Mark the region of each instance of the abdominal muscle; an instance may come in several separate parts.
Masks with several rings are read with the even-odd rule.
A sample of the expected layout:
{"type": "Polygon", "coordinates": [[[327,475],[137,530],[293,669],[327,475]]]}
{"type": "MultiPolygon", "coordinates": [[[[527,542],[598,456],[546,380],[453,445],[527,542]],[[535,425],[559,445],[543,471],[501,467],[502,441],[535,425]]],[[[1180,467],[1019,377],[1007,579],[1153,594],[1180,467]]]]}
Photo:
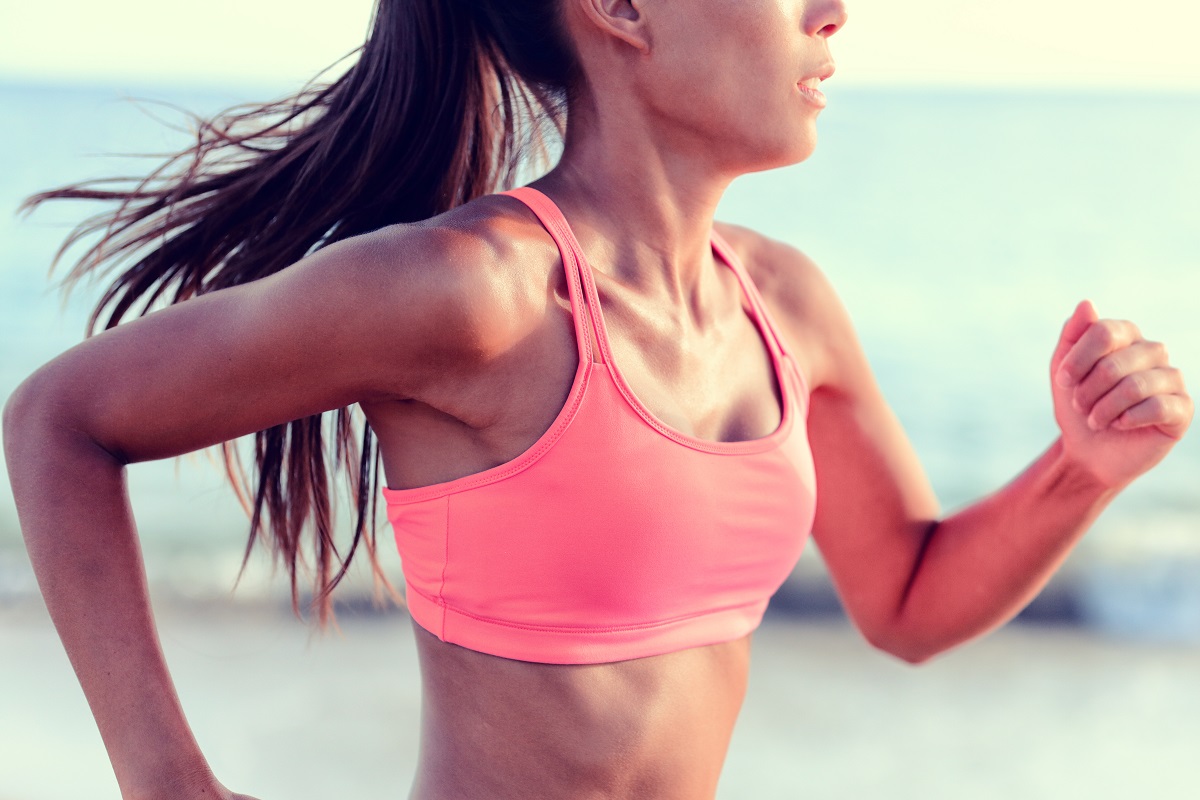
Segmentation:
{"type": "Polygon", "coordinates": [[[420,762],[410,800],[599,800],[603,798],[671,800],[712,800],[734,724],[745,694],[751,637],[662,655],[606,664],[560,665],[524,662],[495,657],[441,641],[414,623],[423,684],[420,762]]]}

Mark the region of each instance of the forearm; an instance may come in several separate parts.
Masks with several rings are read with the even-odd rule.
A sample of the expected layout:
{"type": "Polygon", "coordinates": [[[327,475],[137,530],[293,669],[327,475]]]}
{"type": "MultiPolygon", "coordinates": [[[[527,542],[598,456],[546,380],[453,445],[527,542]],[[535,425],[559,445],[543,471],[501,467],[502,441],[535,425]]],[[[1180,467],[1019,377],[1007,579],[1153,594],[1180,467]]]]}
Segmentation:
{"type": "Polygon", "coordinates": [[[1065,460],[1059,439],[1031,465],[1004,488],[940,521],[931,530],[888,631],[889,648],[908,660],[920,661],[1006,623],[1032,601],[1116,493],[1065,460]]]}
{"type": "Polygon", "coordinates": [[[124,797],[178,796],[202,796],[216,791],[216,786],[186,722],[161,651],[148,598],[144,570],[128,498],[123,465],[85,436],[48,421],[39,413],[9,409],[5,413],[4,442],[7,464],[23,536],[44,600],[92,709],[124,797]]]}

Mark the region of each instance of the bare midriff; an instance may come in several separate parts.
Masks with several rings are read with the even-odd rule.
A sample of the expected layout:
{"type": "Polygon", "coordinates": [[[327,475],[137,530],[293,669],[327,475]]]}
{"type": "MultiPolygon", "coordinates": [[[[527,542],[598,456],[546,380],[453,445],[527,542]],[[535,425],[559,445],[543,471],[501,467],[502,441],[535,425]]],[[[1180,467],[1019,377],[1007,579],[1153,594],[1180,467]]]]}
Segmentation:
{"type": "Polygon", "coordinates": [[[673,653],[607,664],[561,665],[524,662],[495,657],[443,642],[414,624],[423,684],[420,760],[410,800],[599,800],[603,799],[712,800],[745,691],[749,665],[750,637],[673,653]]]}

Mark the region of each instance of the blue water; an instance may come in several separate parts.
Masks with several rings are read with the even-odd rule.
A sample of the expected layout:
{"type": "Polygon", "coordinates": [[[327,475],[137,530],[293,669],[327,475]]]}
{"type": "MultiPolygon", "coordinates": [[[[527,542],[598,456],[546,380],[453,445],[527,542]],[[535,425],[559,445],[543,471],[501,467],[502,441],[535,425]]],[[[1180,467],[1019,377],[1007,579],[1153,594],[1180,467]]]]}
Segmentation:
{"type": "MultiPolygon", "coordinates": [[[[729,190],[719,215],[794,244],[822,265],[849,308],[883,391],[909,434],[947,511],[1002,486],[1055,438],[1046,366],[1061,325],[1079,299],[1091,297],[1101,315],[1134,319],[1148,337],[1167,342],[1174,362],[1200,387],[1200,198],[1200,95],[1038,94],[851,90],[832,87],[816,155],[794,168],[744,177],[729,190]]],[[[100,154],[174,150],[187,142],[110,89],[0,85],[0,313],[0,395],[6,396],[29,371],[80,339],[90,293],[83,290],[64,312],[44,276],[61,236],[88,210],[82,205],[47,206],[26,220],[11,215],[21,197],[33,191],[87,177],[144,173],[151,162],[107,157],[100,154]]],[[[1149,558],[1200,559],[1200,435],[1193,433],[1164,463],[1120,496],[1071,559],[1138,564],[1149,558]]],[[[199,572],[235,561],[246,523],[215,471],[200,459],[131,467],[134,506],[147,550],[184,554],[199,572]]],[[[206,92],[153,89],[138,93],[205,112],[280,92],[243,89],[206,92]]],[[[11,497],[0,491],[0,554],[20,549],[11,497]]]]}

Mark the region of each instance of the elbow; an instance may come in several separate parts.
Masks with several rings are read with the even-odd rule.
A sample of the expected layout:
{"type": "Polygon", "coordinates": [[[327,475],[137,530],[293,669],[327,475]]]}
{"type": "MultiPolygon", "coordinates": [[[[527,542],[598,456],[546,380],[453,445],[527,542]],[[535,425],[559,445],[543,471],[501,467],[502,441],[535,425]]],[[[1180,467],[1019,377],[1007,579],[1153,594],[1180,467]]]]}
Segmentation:
{"type": "Polygon", "coordinates": [[[30,420],[39,404],[35,398],[37,391],[36,372],[19,385],[8,398],[4,405],[0,425],[6,449],[18,438],[21,432],[28,429],[30,420]]]}
{"type": "Polygon", "coordinates": [[[915,666],[926,663],[939,653],[940,649],[919,638],[895,629],[865,633],[866,640],[874,648],[906,663],[915,666]]]}
{"type": "Polygon", "coordinates": [[[38,455],[40,449],[37,441],[39,426],[44,419],[48,403],[41,379],[35,373],[18,386],[4,403],[0,428],[6,465],[11,479],[16,471],[22,469],[38,455]]]}
{"type": "Polygon", "coordinates": [[[909,650],[894,650],[889,653],[910,665],[918,666],[928,662],[937,654],[937,651],[929,650],[924,650],[913,649],[909,650]]]}
{"type": "Polygon", "coordinates": [[[11,468],[15,461],[23,461],[45,451],[52,443],[64,441],[59,433],[67,433],[74,437],[81,433],[78,419],[64,415],[68,404],[64,402],[65,394],[61,383],[52,372],[43,368],[28,376],[13,392],[5,402],[0,420],[5,456],[11,468]]]}
{"type": "Polygon", "coordinates": [[[62,393],[53,370],[43,366],[26,377],[13,391],[6,401],[2,412],[2,423],[4,435],[17,435],[31,426],[44,420],[52,410],[62,405],[56,399],[62,393]]]}

